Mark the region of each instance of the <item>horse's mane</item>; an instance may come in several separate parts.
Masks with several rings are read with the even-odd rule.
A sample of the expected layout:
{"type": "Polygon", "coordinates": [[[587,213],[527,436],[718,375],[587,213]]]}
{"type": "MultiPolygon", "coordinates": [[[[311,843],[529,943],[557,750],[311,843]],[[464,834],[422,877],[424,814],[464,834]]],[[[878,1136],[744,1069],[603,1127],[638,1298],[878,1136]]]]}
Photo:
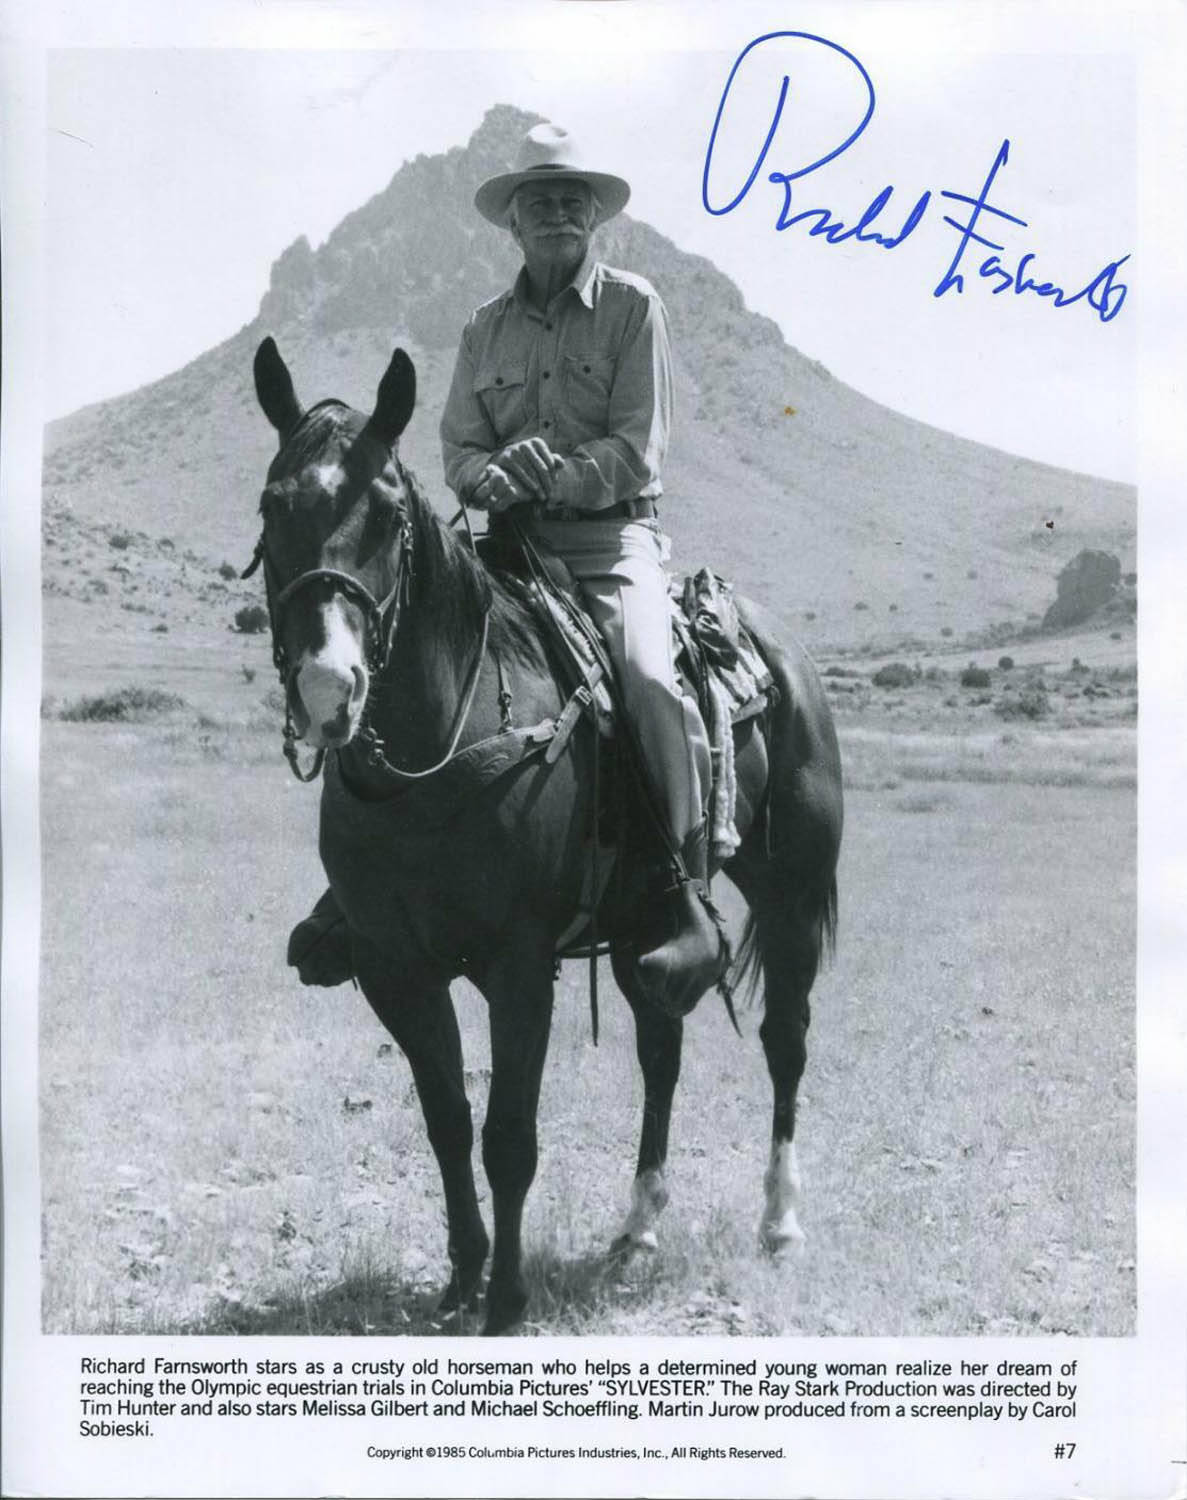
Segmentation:
{"type": "Polygon", "coordinates": [[[489,641],[494,654],[543,668],[545,657],[538,629],[530,613],[483,564],[451,528],[442,521],[427,498],[416,474],[401,462],[400,468],[407,495],[408,511],[413,527],[414,572],[412,590],[413,604],[427,597],[432,600],[437,622],[450,646],[461,650],[475,642],[484,612],[489,612],[489,641]]]}

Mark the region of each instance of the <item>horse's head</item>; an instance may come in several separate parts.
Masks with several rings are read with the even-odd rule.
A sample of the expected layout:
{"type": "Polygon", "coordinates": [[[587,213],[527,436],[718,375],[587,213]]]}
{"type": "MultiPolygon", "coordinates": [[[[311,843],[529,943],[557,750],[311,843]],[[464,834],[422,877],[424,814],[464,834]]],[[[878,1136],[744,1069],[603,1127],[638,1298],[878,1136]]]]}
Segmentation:
{"type": "Polygon", "coordinates": [[[394,448],[415,407],[415,372],[409,356],[397,348],[381,382],[374,411],[369,417],[336,401],[321,402],[305,412],[298,402],[289,371],[270,336],[259,346],[254,363],[255,386],[261,406],[280,436],[280,450],[270,466],[260,505],[263,527],[258,555],[264,565],[275,656],[295,732],[317,748],[346,745],[358,730],[373,671],[387,658],[409,561],[410,532],[405,477],[394,448]]]}

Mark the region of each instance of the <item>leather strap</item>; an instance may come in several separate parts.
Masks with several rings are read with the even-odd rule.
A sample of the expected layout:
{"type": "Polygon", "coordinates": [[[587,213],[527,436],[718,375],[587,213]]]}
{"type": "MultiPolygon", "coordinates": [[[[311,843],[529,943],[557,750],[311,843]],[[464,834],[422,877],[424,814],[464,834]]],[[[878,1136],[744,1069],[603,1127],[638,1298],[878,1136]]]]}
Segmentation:
{"type": "Polygon", "coordinates": [[[571,522],[653,519],[658,515],[655,501],[649,498],[638,498],[618,502],[611,506],[595,509],[582,509],[567,506],[549,507],[538,501],[531,506],[535,519],[543,521],[562,521],[571,522]]]}

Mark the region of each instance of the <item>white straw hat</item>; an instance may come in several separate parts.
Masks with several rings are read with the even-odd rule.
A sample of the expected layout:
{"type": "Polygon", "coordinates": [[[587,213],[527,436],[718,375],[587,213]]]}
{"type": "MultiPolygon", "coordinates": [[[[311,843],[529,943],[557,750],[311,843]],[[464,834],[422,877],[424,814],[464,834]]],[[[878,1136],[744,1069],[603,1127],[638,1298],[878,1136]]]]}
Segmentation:
{"type": "Polygon", "coordinates": [[[475,195],[475,206],[486,219],[501,227],[507,227],[512,198],[517,189],[524,184],[552,176],[575,179],[588,185],[598,201],[595,225],[604,222],[620,212],[629,200],[630,186],[625,180],[615,175],[589,169],[582,164],[581,152],[572,135],[561,127],[548,123],[542,123],[532,128],[525,137],[519,151],[515,170],[495,176],[482,183],[475,195]]]}

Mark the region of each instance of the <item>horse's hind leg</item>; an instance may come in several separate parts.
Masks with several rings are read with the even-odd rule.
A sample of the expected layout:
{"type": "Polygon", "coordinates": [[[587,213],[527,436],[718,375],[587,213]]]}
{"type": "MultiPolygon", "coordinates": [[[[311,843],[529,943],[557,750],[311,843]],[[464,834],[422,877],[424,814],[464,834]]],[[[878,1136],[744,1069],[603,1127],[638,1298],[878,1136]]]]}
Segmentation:
{"type": "Polygon", "coordinates": [[[362,957],[356,944],[356,960],[361,986],[377,1015],[396,1040],[411,1066],[429,1137],[440,1170],[446,1205],[451,1278],[438,1307],[444,1313],[475,1303],[490,1242],[478,1206],[472,1163],[473,1132],[470,1107],[465,1092],[462,1052],[455,1011],[447,984],[417,993],[402,987],[397,997],[391,984],[362,957]]]}
{"type": "Polygon", "coordinates": [[[803,650],[778,647],[768,616],[747,602],[743,617],[762,637],[762,650],[780,690],[767,734],[766,814],[752,821],[738,853],[724,868],[746,899],[764,977],[764,1017],[759,1029],[774,1094],[770,1159],[765,1175],[760,1237],[764,1247],[775,1252],[804,1240],[797,1215],[801,1187],[794,1142],[797,1091],[805,1067],[810,993],[818,971],[823,946],[835,933],[837,905],[836,875],[843,821],[842,775],[836,736],[823,688],[803,650]]]}
{"type": "Polygon", "coordinates": [[[810,992],[819,965],[821,937],[819,921],[787,907],[786,900],[768,894],[772,880],[748,880],[743,870],[729,870],[750,903],[764,974],[764,1015],[759,1030],[773,1090],[773,1109],[770,1154],[764,1177],[764,1200],[758,1235],[763,1248],[773,1253],[799,1246],[805,1238],[798,1219],[801,1184],[794,1139],[797,1093],[806,1063],[806,1037],[810,1019],[810,992]]]}
{"type": "Polygon", "coordinates": [[[672,1102],[681,1064],[683,1022],[662,1012],[645,998],[633,977],[633,966],[614,957],[614,975],[634,1014],[636,1030],[636,1050],[644,1081],[643,1117],[635,1179],[632,1186],[631,1206],[622,1229],[611,1246],[611,1254],[625,1256],[639,1249],[656,1249],[655,1224],[669,1197],[664,1176],[672,1102]]]}

